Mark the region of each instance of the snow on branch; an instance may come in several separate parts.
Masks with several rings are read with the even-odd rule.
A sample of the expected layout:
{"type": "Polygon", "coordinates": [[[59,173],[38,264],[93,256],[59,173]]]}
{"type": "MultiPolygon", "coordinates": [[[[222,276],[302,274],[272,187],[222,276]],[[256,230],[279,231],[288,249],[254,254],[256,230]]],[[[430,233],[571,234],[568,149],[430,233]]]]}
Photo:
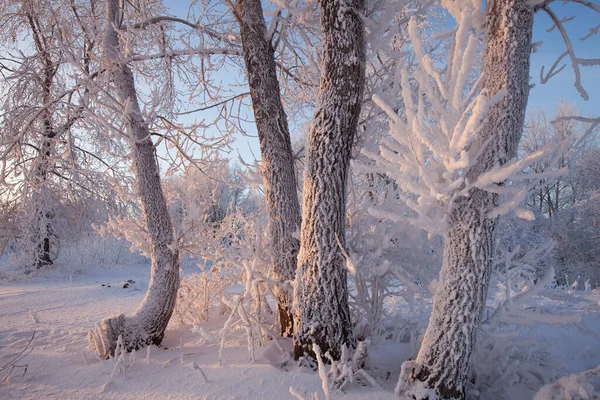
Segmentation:
{"type": "Polygon", "coordinates": [[[226,42],[230,44],[229,40],[223,35],[210,28],[203,24],[191,22],[185,19],[175,17],[166,15],[157,15],[159,16],[154,16],[144,21],[136,23],[130,26],[131,28],[136,29],[146,29],[148,26],[165,22],[180,23],[220,41],[226,42]]]}
{"type": "MultiPolygon", "coordinates": [[[[382,139],[376,151],[364,149],[363,153],[376,165],[358,165],[362,171],[382,174],[394,180],[398,186],[398,197],[413,211],[408,218],[411,222],[433,234],[443,234],[447,227],[446,220],[456,199],[468,195],[470,189],[475,187],[503,195],[503,202],[489,217],[501,215],[514,211],[522,218],[533,219],[533,214],[519,208],[528,191],[530,183],[542,177],[522,172],[530,165],[543,157],[558,154],[557,148],[569,145],[568,141],[552,140],[545,148],[480,175],[474,183],[467,179],[468,173],[477,163],[484,149],[490,143],[478,141],[487,111],[505,96],[506,90],[501,90],[491,97],[481,88],[479,70],[484,24],[480,1],[456,2],[443,1],[443,5],[458,23],[449,36],[449,45],[443,61],[434,60],[434,56],[424,52],[423,35],[418,31],[416,18],[409,21],[408,33],[415,52],[416,66],[414,72],[401,67],[398,72],[400,79],[400,94],[404,107],[395,108],[377,95],[372,96],[374,103],[384,111],[389,120],[390,129],[389,136],[382,139]]],[[[373,209],[371,213],[398,221],[408,217],[389,210],[373,209]]],[[[551,174],[565,174],[564,169],[551,174]]]]}
{"type": "Polygon", "coordinates": [[[574,146],[579,146],[584,143],[594,134],[595,134],[600,126],[600,117],[593,118],[580,116],[567,116],[556,119],[552,124],[556,124],[565,121],[575,121],[584,123],[589,125],[582,136],[575,142],[574,146]]]}
{"type": "Polygon", "coordinates": [[[477,135],[480,122],[494,99],[489,100],[476,89],[477,83],[470,88],[469,76],[476,64],[478,39],[474,31],[479,25],[480,16],[475,8],[459,8],[458,3],[451,3],[449,10],[460,23],[451,43],[447,65],[443,70],[436,68],[430,55],[424,53],[415,17],[409,21],[408,32],[415,51],[418,69],[411,74],[404,68],[400,68],[401,94],[404,105],[403,115],[399,115],[376,94],[372,99],[387,115],[390,120],[390,137],[382,141],[378,153],[363,152],[376,163],[376,167],[364,167],[372,172],[383,173],[394,179],[404,194],[404,202],[417,214],[427,230],[437,231],[453,198],[464,186],[463,170],[471,164],[468,149],[477,135]]]}
{"type": "Polygon", "coordinates": [[[147,61],[166,58],[168,59],[181,56],[200,55],[232,55],[241,56],[241,52],[239,50],[224,48],[192,48],[194,49],[174,50],[166,52],[144,55],[136,55],[131,57],[126,61],[147,61]]]}

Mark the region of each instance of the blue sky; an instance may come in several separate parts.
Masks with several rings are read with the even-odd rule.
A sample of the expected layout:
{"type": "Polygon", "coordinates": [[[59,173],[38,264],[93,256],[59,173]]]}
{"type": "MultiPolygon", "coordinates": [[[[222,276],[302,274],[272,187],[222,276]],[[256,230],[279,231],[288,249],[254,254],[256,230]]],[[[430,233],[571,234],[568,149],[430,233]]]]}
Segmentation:
{"type": "MultiPolygon", "coordinates": [[[[557,29],[547,32],[552,25],[551,19],[542,11],[538,11],[535,18],[533,42],[543,42],[536,53],[532,54],[530,75],[535,86],[530,93],[528,112],[538,107],[545,107],[548,111],[552,111],[556,102],[561,99],[565,98],[579,107],[584,115],[600,115],[600,66],[592,67],[581,67],[582,77],[582,82],[590,97],[589,101],[584,101],[574,87],[574,74],[568,57],[564,58],[560,65],[567,64],[564,70],[544,84],[540,84],[540,68],[545,65],[546,70],[553,64],[557,57],[565,51],[565,45],[557,29]]],[[[584,41],[578,40],[589,33],[589,29],[597,26],[600,22],[600,14],[586,8],[578,4],[565,4],[558,0],[552,4],[552,8],[559,18],[577,16],[572,20],[564,23],[578,57],[583,58],[600,58],[600,33],[584,41]]],[[[252,151],[258,158],[260,154],[257,137],[249,137],[238,134],[234,144],[234,152],[230,156],[236,161],[238,151],[245,160],[249,162],[253,160],[252,151]]],[[[176,15],[185,17],[189,0],[176,0],[170,4],[171,12],[176,15]]],[[[223,80],[234,79],[239,82],[244,80],[243,76],[230,76],[235,71],[229,71],[223,74],[223,80]]],[[[251,124],[247,124],[248,133],[255,134],[255,127],[251,124]]],[[[197,118],[203,118],[207,115],[196,115],[197,118]]],[[[597,4],[598,0],[591,0],[597,4]]],[[[249,111],[249,117],[253,114],[249,111]]]]}

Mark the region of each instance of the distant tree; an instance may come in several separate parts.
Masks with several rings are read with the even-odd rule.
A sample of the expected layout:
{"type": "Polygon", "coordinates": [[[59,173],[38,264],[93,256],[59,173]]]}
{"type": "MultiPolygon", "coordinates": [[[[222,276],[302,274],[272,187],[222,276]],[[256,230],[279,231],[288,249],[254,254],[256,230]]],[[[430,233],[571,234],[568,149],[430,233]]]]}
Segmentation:
{"type": "Polygon", "coordinates": [[[586,190],[578,187],[584,182],[579,182],[579,176],[575,171],[575,166],[579,158],[589,150],[598,147],[593,134],[586,134],[586,126],[581,122],[568,118],[581,115],[581,110],[563,100],[556,105],[554,113],[549,115],[544,108],[535,110],[530,113],[524,132],[520,147],[526,155],[541,150],[552,141],[562,140],[573,144],[569,148],[562,150],[551,159],[542,159],[531,164],[529,168],[534,173],[547,176],[536,183],[532,188],[528,204],[531,208],[544,215],[551,218],[557,214],[566,207],[572,207],[586,190]],[[552,172],[556,172],[563,171],[556,176],[552,176],[552,172]]]}
{"type": "Polygon", "coordinates": [[[20,214],[27,217],[27,223],[17,228],[21,250],[28,254],[26,262],[38,268],[52,264],[58,252],[58,243],[61,233],[54,228],[55,207],[65,197],[60,192],[66,188],[76,191],[89,190],[86,184],[74,176],[74,169],[81,167],[80,158],[86,151],[74,141],[76,124],[81,117],[81,109],[78,103],[84,93],[68,75],[68,62],[63,51],[64,47],[75,46],[85,42],[82,53],[86,58],[94,48],[95,43],[89,40],[88,32],[78,19],[75,10],[79,3],[73,1],[70,7],[59,10],[60,6],[44,0],[10,1],[0,6],[0,36],[3,56],[0,65],[0,73],[4,79],[0,83],[2,87],[0,98],[2,112],[0,118],[4,127],[0,133],[0,158],[5,166],[0,169],[0,181],[8,191],[7,196],[19,198],[20,214]]]}

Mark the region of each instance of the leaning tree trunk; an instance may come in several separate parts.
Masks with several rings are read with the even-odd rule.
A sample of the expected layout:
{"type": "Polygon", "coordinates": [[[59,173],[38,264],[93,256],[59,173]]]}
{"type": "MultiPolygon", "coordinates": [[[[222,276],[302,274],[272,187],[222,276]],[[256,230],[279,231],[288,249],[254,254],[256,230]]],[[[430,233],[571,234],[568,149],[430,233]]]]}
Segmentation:
{"type": "MultiPolygon", "coordinates": [[[[404,394],[417,399],[465,399],[465,388],[471,354],[479,331],[481,318],[487,295],[492,260],[496,218],[488,218],[489,213],[497,204],[497,194],[476,188],[470,190],[469,195],[458,200],[451,213],[451,225],[445,239],[444,258],[429,324],[413,370],[404,387],[404,394]]],[[[504,87],[507,91],[506,96],[489,110],[485,118],[481,136],[478,140],[478,146],[485,146],[477,164],[467,174],[469,182],[475,182],[480,174],[506,162],[516,156],[525,118],[525,112],[529,90],[529,66],[533,19],[533,8],[522,0],[488,0],[486,12],[487,33],[486,38],[487,45],[483,62],[483,88],[491,97],[504,87]]]]}
{"type": "Polygon", "coordinates": [[[173,230],[160,180],[159,170],[149,129],[140,111],[132,72],[128,66],[119,61],[119,40],[117,31],[120,14],[119,0],[107,0],[107,10],[106,31],[104,39],[104,49],[112,82],[119,98],[124,108],[123,119],[132,143],[132,152],[138,189],[150,239],[152,260],[151,277],[147,293],[141,304],[133,316],[127,317],[122,314],[105,320],[90,333],[91,346],[102,356],[107,357],[114,354],[119,336],[121,336],[124,347],[128,352],[152,344],[159,345],[174,308],[179,280],[179,262],[178,251],[172,248],[173,240],[173,230]]]}
{"type": "Polygon", "coordinates": [[[323,353],[329,351],[333,359],[340,359],[342,344],[354,345],[348,301],[347,276],[345,261],[341,247],[345,246],[345,216],[347,176],[353,141],[356,133],[364,86],[365,51],[361,15],[363,7],[363,0],[319,0],[323,35],[323,62],[318,107],[314,115],[308,138],[307,161],[304,178],[304,197],[301,236],[301,245],[294,291],[295,319],[294,351],[296,359],[306,354],[313,356],[312,345],[317,344],[323,353]]]}
{"type": "MultiPolygon", "coordinates": [[[[278,280],[287,281],[294,279],[297,265],[297,258],[300,242],[295,233],[299,230],[301,220],[294,163],[287,118],[282,104],[273,47],[267,33],[262,7],[260,0],[237,0],[237,10],[242,19],[240,25],[245,61],[262,156],[262,174],[266,197],[266,204],[269,214],[269,223],[271,238],[274,275],[278,280]]],[[[279,287],[278,314],[282,336],[291,337],[293,330],[293,316],[290,310],[290,292],[283,287],[279,287]]]]}

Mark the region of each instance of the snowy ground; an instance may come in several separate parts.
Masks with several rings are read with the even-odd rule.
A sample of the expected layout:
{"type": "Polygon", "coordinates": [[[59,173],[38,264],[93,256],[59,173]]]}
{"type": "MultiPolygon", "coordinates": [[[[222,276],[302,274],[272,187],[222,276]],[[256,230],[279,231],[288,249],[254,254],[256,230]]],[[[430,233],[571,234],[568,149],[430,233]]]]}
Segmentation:
{"type": "MultiPolygon", "coordinates": [[[[31,283],[0,282],[0,365],[5,363],[24,348],[34,332],[33,351],[21,362],[28,364],[27,373],[22,377],[23,369],[15,369],[8,383],[0,384],[0,399],[266,399],[280,399],[295,398],[288,392],[291,385],[300,392],[320,392],[322,399],[321,383],[317,374],[307,369],[290,366],[288,372],[271,364],[279,361],[270,345],[258,350],[256,363],[251,365],[246,356],[246,347],[233,340],[224,351],[225,363],[219,367],[217,340],[205,339],[190,329],[175,328],[168,331],[161,349],[152,346],[149,357],[146,350],[136,352],[133,360],[111,380],[115,363],[111,361],[99,361],[87,349],[87,330],[104,317],[119,312],[133,312],[143,297],[148,281],[148,267],[133,267],[119,270],[102,270],[69,277],[37,278],[31,283]],[[207,384],[192,363],[197,363],[208,378],[207,384]],[[122,287],[127,280],[135,280],[126,288],[122,287]]],[[[391,393],[400,365],[390,372],[386,391],[374,391],[370,388],[352,387],[347,399],[363,399],[367,397],[381,399],[397,399],[391,393]]],[[[391,355],[389,349],[382,350],[390,360],[401,358],[403,349],[395,346],[391,355]]],[[[216,333],[223,321],[207,325],[206,330],[216,333]]]]}
{"type": "MultiPolygon", "coordinates": [[[[148,266],[137,266],[120,269],[100,269],[86,273],[60,274],[35,278],[28,282],[0,281],[0,365],[4,365],[26,347],[33,333],[32,350],[19,364],[28,364],[25,376],[21,368],[15,369],[6,383],[0,384],[0,399],[294,399],[288,390],[293,387],[308,398],[315,391],[324,400],[320,379],[315,371],[290,365],[283,368],[275,366],[282,360],[271,345],[257,350],[257,361],[253,364],[248,361],[246,348],[241,339],[234,336],[228,343],[224,353],[226,361],[219,367],[216,334],[223,321],[208,322],[202,330],[209,333],[202,335],[197,329],[175,327],[167,332],[163,348],[138,351],[118,365],[113,361],[99,361],[87,348],[87,330],[104,317],[120,312],[133,312],[144,295],[149,276],[148,266]],[[123,287],[128,279],[136,282],[123,287]],[[207,375],[206,383],[200,371],[207,375]]],[[[600,340],[594,332],[600,332],[600,318],[598,300],[593,294],[582,303],[564,306],[582,314],[586,328],[571,326],[543,328],[537,334],[537,340],[547,342],[548,350],[561,361],[560,371],[565,375],[600,365],[600,340]]],[[[397,399],[393,392],[401,363],[411,352],[409,344],[386,343],[371,346],[371,365],[371,372],[383,389],[376,389],[356,384],[347,388],[346,392],[334,394],[333,398],[356,399],[397,399]]],[[[535,391],[517,385],[511,392],[514,399],[530,399],[535,391]]]]}

